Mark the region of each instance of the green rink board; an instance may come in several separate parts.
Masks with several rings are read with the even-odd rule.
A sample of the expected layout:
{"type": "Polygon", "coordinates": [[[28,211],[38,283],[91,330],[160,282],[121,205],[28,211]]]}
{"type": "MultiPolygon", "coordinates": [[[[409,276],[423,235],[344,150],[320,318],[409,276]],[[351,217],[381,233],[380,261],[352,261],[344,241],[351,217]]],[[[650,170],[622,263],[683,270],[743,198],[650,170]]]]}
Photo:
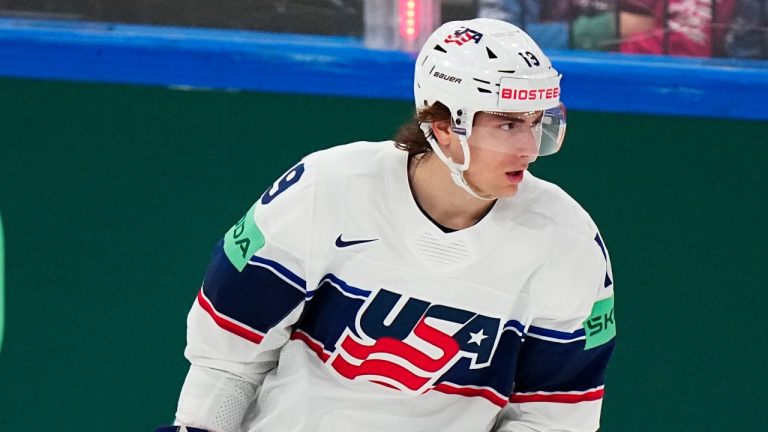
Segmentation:
{"type": "MultiPolygon", "coordinates": [[[[79,432],[84,430],[147,431],[171,419],[187,366],[183,355],[186,314],[193,301],[214,244],[277,177],[307,152],[356,140],[387,139],[412,112],[407,102],[271,94],[188,91],[161,88],[0,79],[0,204],[5,232],[6,329],[0,361],[0,430],[79,432]]],[[[763,430],[768,422],[762,391],[768,387],[766,325],[761,316],[768,301],[766,199],[764,171],[768,123],[760,122],[571,112],[566,145],[560,154],[538,160],[531,171],[562,186],[592,214],[611,253],[616,284],[617,351],[608,372],[602,430],[626,432],[669,431],[709,432],[763,430]]]]}
{"type": "Polygon", "coordinates": [[[4,258],[4,240],[3,231],[2,218],[0,215],[0,353],[2,350],[2,346],[4,334],[5,320],[5,306],[4,283],[5,285],[4,267],[5,263],[4,258]]]}

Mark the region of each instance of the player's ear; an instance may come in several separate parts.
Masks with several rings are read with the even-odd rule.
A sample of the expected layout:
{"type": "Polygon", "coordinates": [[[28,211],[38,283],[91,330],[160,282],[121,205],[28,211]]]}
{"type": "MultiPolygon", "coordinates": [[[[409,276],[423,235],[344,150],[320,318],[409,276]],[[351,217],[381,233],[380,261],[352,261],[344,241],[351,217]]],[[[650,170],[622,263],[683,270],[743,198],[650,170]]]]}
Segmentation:
{"type": "Polygon", "coordinates": [[[443,120],[441,121],[432,121],[432,129],[434,133],[436,139],[438,143],[442,146],[448,146],[450,143],[450,139],[452,131],[451,128],[451,120],[443,120]]]}

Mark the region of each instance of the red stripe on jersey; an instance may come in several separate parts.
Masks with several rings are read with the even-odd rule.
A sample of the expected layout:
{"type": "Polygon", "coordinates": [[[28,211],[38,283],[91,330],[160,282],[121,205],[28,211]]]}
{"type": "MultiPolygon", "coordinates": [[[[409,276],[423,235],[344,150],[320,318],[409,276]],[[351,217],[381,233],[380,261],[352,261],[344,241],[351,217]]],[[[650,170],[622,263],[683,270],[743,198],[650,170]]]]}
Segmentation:
{"type": "Polygon", "coordinates": [[[541,394],[513,394],[510,398],[510,403],[548,402],[555,403],[562,403],[571,404],[588,401],[593,401],[602,399],[604,394],[604,389],[600,388],[598,389],[579,394],[567,393],[541,394]]]}
{"type": "Polygon", "coordinates": [[[322,345],[303,332],[298,330],[291,333],[290,339],[295,340],[299,340],[303,342],[324,362],[325,362],[330,358],[330,354],[325,351],[322,345]]]}
{"type": "Polygon", "coordinates": [[[257,344],[258,344],[262,341],[264,336],[225,318],[216,311],[208,300],[204,296],[202,290],[200,290],[197,297],[198,303],[211,317],[219,327],[234,334],[257,344]]]}
{"type": "Polygon", "coordinates": [[[468,387],[455,387],[446,383],[441,383],[434,387],[434,390],[448,394],[455,394],[463,396],[473,397],[477,396],[482,397],[488,400],[492,403],[503,408],[508,403],[507,399],[488,389],[468,387]]]}
{"type": "Polygon", "coordinates": [[[396,387],[395,386],[382,381],[372,380],[371,382],[387,387],[388,387],[395,390],[400,391],[400,389],[396,387]]]}
{"type": "Polygon", "coordinates": [[[372,359],[368,359],[357,365],[352,364],[339,354],[334,359],[331,364],[334,369],[340,374],[348,379],[353,380],[360,376],[376,376],[389,378],[410,390],[417,390],[423,386],[428,382],[429,378],[420,376],[402,366],[387,360],[372,359]]]}
{"type": "MultiPolygon", "coordinates": [[[[442,368],[455,357],[459,350],[458,344],[450,336],[438,333],[445,338],[450,338],[450,342],[444,342],[437,338],[429,339],[415,330],[414,334],[429,342],[433,345],[442,349],[443,353],[440,358],[435,359],[406,343],[390,337],[382,337],[370,346],[360,343],[351,337],[346,337],[341,344],[342,349],[351,356],[359,360],[365,360],[372,354],[390,354],[408,361],[423,372],[434,373],[442,368]]],[[[415,329],[424,328],[430,330],[437,334],[437,331],[429,327],[421,321],[415,329]]]]}

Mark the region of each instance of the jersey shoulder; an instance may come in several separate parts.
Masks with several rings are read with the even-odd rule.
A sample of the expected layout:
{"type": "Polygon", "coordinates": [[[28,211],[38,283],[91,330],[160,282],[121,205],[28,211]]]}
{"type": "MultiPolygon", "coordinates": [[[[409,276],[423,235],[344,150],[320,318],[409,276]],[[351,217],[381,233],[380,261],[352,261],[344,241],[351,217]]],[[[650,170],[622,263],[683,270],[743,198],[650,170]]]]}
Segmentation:
{"type": "Polygon", "coordinates": [[[589,214],[579,203],[558,185],[536,177],[527,172],[528,176],[519,218],[528,221],[534,221],[561,235],[567,234],[578,237],[586,236],[590,239],[594,238],[598,228],[589,214]]]}
{"type": "Polygon", "coordinates": [[[384,157],[388,153],[395,151],[394,144],[390,142],[358,142],[341,145],[318,151],[307,155],[273,184],[260,199],[261,204],[280,208],[281,212],[293,206],[305,207],[313,200],[318,199],[318,194],[322,195],[319,199],[328,199],[329,192],[338,199],[343,199],[342,187],[357,175],[368,175],[374,177],[381,175],[384,157]]]}
{"type": "Polygon", "coordinates": [[[384,161],[387,156],[397,151],[393,141],[371,142],[365,140],[341,145],[318,151],[307,156],[304,160],[313,165],[317,171],[320,178],[329,179],[354,175],[380,175],[384,166],[384,161]]]}
{"type": "Polygon", "coordinates": [[[517,216],[524,225],[536,227],[542,234],[541,238],[546,244],[547,265],[553,278],[542,290],[552,311],[557,315],[562,317],[573,316],[580,317],[589,312],[595,299],[610,296],[612,292],[612,278],[607,250],[596,225],[590,216],[577,201],[557,185],[531,175],[528,179],[520,211],[517,216]]]}

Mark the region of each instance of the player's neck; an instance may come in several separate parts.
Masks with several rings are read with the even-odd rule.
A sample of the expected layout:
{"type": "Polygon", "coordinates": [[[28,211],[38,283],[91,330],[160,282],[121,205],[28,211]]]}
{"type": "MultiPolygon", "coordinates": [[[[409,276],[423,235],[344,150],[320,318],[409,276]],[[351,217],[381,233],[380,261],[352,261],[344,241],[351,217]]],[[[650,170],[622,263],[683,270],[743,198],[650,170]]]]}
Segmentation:
{"type": "Polygon", "coordinates": [[[409,175],[410,185],[414,198],[425,212],[435,221],[441,225],[453,229],[460,230],[471,226],[478,222],[489,210],[495,201],[482,200],[474,197],[453,183],[448,167],[432,154],[428,153],[409,158],[409,175]]]}

